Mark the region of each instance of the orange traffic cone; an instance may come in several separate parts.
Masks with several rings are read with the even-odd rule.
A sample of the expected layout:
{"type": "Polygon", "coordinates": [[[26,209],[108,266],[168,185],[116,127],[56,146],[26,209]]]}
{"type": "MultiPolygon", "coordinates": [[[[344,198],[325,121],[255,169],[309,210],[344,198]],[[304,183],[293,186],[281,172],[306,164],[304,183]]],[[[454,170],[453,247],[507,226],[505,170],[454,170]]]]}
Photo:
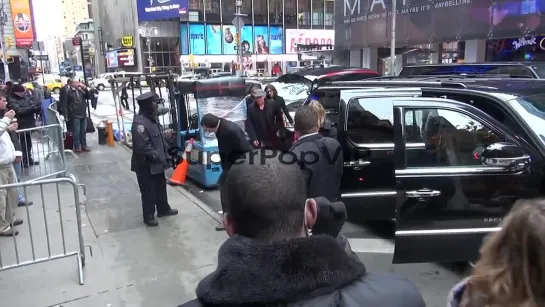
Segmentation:
{"type": "Polygon", "coordinates": [[[185,184],[187,173],[189,166],[189,164],[187,160],[187,154],[191,152],[194,140],[192,137],[189,141],[187,146],[182,156],[182,161],[178,164],[169,180],[169,183],[175,185],[181,185],[185,184]]]}

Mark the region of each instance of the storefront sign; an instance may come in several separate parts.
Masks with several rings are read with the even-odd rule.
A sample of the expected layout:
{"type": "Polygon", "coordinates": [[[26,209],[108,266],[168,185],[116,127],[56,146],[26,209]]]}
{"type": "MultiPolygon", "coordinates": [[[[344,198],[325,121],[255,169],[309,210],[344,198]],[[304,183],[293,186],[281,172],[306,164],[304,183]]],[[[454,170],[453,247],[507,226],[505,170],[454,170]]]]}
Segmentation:
{"type": "Polygon", "coordinates": [[[527,38],[522,37],[512,41],[513,49],[516,50],[522,47],[527,46],[535,45],[536,43],[536,37],[533,37],[527,38]]]}
{"type": "Polygon", "coordinates": [[[334,37],[335,33],[334,30],[314,30],[304,29],[306,30],[298,29],[290,29],[286,31],[286,53],[292,54],[297,52],[297,44],[301,44],[308,45],[312,44],[321,45],[334,45],[334,37]]]}
{"type": "Polygon", "coordinates": [[[182,14],[186,14],[188,9],[188,0],[137,0],[137,4],[138,18],[139,22],[143,21],[147,21],[160,20],[172,18],[178,18],[182,14]]]}
{"type": "Polygon", "coordinates": [[[32,16],[30,6],[30,0],[10,0],[10,4],[11,8],[14,34],[16,41],[16,46],[21,47],[31,47],[34,39],[33,24],[32,16]]]}
{"type": "MultiPolygon", "coordinates": [[[[417,44],[426,44],[439,42],[508,37],[519,37],[522,29],[531,35],[530,36],[545,32],[545,6],[542,1],[508,1],[444,0],[439,1],[417,0],[397,0],[396,33],[396,41],[399,46],[409,46],[417,44]]],[[[337,41],[334,47],[345,49],[357,49],[367,47],[384,47],[390,44],[391,23],[392,21],[391,0],[341,0],[341,3],[335,5],[335,28],[337,41]]]]}
{"type": "Polygon", "coordinates": [[[121,42],[123,47],[129,47],[127,48],[133,47],[133,36],[123,36],[121,42]]]}
{"type": "MultiPolygon", "coordinates": [[[[207,54],[212,55],[233,55],[237,54],[238,44],[236,43],[237,29],[234,25],[214,25],[190,24],[188,29],[188,24],[182,24],[180,29],[181,37],[181,50],[184,55],[190,54],[201,55],[207,54]]],[[[243,50],[246,55],[257,54],[263,55],[270,54],[283,54],[283,42],[282,27],[278,26],[273,26],[269,27],[265,26],[242,26],[240,38],[243,50]]]]}
{"type": "Polygon", "coordinates": [[[107,65],[108,68],[127,67],[131,67],[135,66],[135,57],[134,59],[135,52],[135,48],[123,48],[125,49],[120,49],[108,52],[106,55],[107,65]]]}

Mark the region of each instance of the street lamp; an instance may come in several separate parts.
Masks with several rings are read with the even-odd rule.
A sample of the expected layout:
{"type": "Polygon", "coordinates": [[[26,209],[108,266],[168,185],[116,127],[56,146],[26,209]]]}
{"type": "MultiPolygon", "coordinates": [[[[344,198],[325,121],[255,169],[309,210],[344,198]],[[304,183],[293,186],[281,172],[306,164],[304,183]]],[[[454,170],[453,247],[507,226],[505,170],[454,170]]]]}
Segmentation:
{"type": "Polygon", "coordinates": [[[148,27],[148,23],[146,22],[143,27],[139,27],[139,33],[142,37],[146,38],[146,43],[148,50],[148,54],[149,72],[152,73],[152,62],[153,60],[151,54],[151,37],[157,36],[159,33],[159,31],[158,27],[148,27]]]}
{"type": "Polygon", "coordinates": [[[6,42],[4,28],[8,21],[8,17],[4,9],[4,4],[3,1],[0,5],[0,35],[3,59],[2,59],[4,66],[4,78],[5,82],[9,81],[10,80],[9,71],[9,67],[7,61],[7,51],[8,45],[6,42]]]}

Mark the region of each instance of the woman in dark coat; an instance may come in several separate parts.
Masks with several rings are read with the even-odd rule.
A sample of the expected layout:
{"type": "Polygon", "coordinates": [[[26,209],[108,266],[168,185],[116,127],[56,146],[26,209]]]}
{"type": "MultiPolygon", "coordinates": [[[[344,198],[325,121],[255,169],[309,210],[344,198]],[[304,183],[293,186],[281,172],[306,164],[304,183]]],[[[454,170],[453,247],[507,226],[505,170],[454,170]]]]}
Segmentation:
{"type": "Polygon", "coordinates": [[[286,106],[285,99],[284,101],[283,97],[279,96],[277,91],[275,87],[270,84],[265,87],[265,91],[267,96],[267,100],[272,100],[276,102],[279,105],[283,112],[286,118],[291,125],[293,125],[293,120],[286,106]]]}

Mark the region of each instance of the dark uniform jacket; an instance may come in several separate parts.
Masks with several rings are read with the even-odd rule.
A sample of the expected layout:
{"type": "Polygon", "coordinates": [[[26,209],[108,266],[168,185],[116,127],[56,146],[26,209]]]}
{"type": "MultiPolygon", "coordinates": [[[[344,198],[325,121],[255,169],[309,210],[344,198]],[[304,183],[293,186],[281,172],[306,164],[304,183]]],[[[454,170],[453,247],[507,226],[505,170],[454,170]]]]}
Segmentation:
{"type": "Polygon", "coordinates": [[[138,172],[145,171],[149,171],[152,175],[159,174],[170,168],[170,165],[167,160],[167,152],[166,143],[163,137],[161,125],[157,122],[155,122],[142,114],[137,114],[133,120],[131,131],[132,136],[133,148],[131,162],[131,171],[138,172]]]}
{"type": "Polygon", "coordinates": [[[18,124],[18,129],[26,129],[35,127],[35,119],[34,115],[41,112],[41,103],[34,102],[29,98],[25,96],[21,97],[17,96],[12,93],[7,99],[7,108],[15,111],[18,124]]]}
{"type": "Polygon", "coordinates": [[[242,157],[246,153],[252,150],[251,146],[250,146],[242,129],[236,124],[228,120],[222,119],[221,118],[218,130],[215,135],[218,141],[218,148],[220,152],[221,160],[221,165],[224,173],[228,171],[236,160],[242,157]]]}
{"type": "Polygon", "coordinates": [[[249,106],[247,112],[247,125],[246,123],[247,132],[252,142],[256,140],[261,141],[270,146],[276,147],[278,142],[277,133],[282,126],[283,128],[283,118],[281,109],[278,104],[271,102],[265,102],[266,122],[267,123],[266,127],[260,127],[259,111],[261,112],[258,105],[255,102],[249,106]],[[259,133],[256,129],[266,129],[262,132],[267,138],[263,140],[258,137],[259,133]]]}
{"type": "Polygon", "coordinates": [[[297,307],[426,307],[423,299],[413,283],[408,279],[388,274],[369,273],[361,262],[349,256],[335,238],[325,235],[313,235],[313,236],[269,243],[258,242],[253,239],[240,236],[231,237],[220,247],[218,255],[218,265],[216,270],[202,280],[198,285],[196,291],[197,298],[179,307],[217,307],[221,306],[238,307],[280,306],[297,307]]]}
{"type": "Polygon", "coordinates": [[[290,150],[295,156],[300,164],[308,173],[309,178],[308,185],[308,197],[317,197],[322,196],[331,201],[335,201],[339,196],[339,191],[343,169],[343,156],[342,149],[339,143],[336,139],[324,137],[318,133],[313,135],[309,135],[301,138],[294,144],[290,150]]]}

